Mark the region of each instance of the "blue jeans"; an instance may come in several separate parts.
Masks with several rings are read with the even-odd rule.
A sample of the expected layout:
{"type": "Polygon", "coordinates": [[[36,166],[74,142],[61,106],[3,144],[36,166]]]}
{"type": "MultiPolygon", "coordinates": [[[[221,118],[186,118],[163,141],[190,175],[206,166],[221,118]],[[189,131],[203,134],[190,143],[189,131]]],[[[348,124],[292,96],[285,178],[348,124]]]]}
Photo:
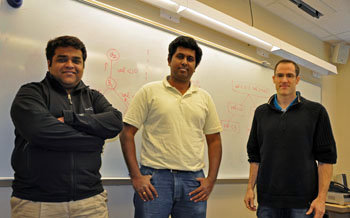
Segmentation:
{"type": "Polygon", "coordinates": [[[313,216],[313,214],[309,215],[305,215],[308,210],[308,208],[300,208],[302,209],[296,208],[274,208],[263,206],[258,206],[257,215],[258,218],[312,218],[313,216]]]}
{"type": "Polygon", "coordinates": [[[195,172],[178,171],[162,170],[163,169],[158,170],[149,167],[141,166],[141,173],[144,175],[152,175],[151,182],[157,191],[159,197],[147,202],[142,201],[137,193],[134,194],[135,218],[168,218],[170,214],[172,218],[206,218],[206,211],[207,201],[197,202],[190,201],[189,193],[201,185],[195,178],[204,178],[204,174],[202,170],[195,172]]]}

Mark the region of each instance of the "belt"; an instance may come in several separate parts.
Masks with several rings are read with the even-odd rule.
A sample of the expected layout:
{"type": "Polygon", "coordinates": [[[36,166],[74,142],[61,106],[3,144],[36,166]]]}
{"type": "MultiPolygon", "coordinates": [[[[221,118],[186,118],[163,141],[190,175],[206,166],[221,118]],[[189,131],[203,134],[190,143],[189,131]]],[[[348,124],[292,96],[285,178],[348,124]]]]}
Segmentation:
{"type": "Polygon", "coordinates": [[[157,170],[164,171],[169,171],[171,173],[175,173],[173,174],[180,173],[191,173],[192,171],[177,170],[173,169],[159,169],[157,170]]]}
{"type": "Polygon", "coordinates": [[[143,167],[151,169],[155,171],[166,171],[174,174],[179,173],[188,173],[199,172],[197,171],[189,171],[183,170],[167,169],[156,169],[151,167],[143,166],[141,167],[143,167]]]}

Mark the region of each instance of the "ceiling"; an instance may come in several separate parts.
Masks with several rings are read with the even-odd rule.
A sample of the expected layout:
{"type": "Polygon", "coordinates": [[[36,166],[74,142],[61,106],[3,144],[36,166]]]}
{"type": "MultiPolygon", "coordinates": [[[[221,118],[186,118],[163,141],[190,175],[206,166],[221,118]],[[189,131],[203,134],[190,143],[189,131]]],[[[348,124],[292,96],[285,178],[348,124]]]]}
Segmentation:
{"type": "Polygon", "coordinates": [[[318,19],[313,17],[302,10],[295,4],[288,0],[252,0],[257,4],[270,11],[280,17],[308,32],[314,35],[323,41],[333,44],[343,42],[350,45],[350,0],[302,0],[324,15],[318,19]]]}

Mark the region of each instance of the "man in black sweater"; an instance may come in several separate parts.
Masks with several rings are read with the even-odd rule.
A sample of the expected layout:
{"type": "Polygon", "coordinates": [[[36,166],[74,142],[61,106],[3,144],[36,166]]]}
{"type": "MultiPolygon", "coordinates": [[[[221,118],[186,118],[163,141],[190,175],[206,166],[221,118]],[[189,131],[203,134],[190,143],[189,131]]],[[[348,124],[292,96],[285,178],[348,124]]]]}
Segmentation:
{"type": "Polygon", "coordinates": [[[250,168],[248,187],[244,201],[247,208],[256,212],[254,201],[254,188],[257,183],[258,208],[257,213],[258,218],[304,218],[309,217],[322,218],[325,211],[325,202],[334,164],[336,163],[336,147],[328,115],[325,108],[321,104],[310,101],[302,97],[300,93],[295,90],[300,78],[298,65],[291,60],[280,60],[275,67],[273,78],[277,93],[271,97],[267,103],[260,106],[256,109],[247,146],[250,168]]]}
{"type": "Polygon", "coordinates": [[[46,218],[75,217],[98,218],[108,218],[106,193],[103,189],[99,170],[101,166],[101,155],[105,139],[115,137],[122,129],[122,114],[110,104],[102,94],[95,90],[91,89],[81,81],[84,69],[86,57],[86,47],[78,38],[70,36],[62,36],[49,41],[46,50],[48,69],[46,76],[41,82],[34,82],[23,85],[18,92],[11,107],[11,117],[15,127],[15,147],[12,154],[11,164],[15,172],[12,188],[11,207],[12,218],[35,218],[39,217],[46,218]]]}

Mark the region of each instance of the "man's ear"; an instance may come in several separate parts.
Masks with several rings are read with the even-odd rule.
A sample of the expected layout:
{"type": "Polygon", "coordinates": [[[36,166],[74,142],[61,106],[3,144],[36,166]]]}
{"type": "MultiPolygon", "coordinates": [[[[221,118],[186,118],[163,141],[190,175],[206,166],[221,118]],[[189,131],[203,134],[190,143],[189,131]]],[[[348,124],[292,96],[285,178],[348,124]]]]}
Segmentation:
{"type": "Polygon", "coordinates": [[[50,60],[47,60],[47,65],[49,69],[50,66],[50,60]]]}

